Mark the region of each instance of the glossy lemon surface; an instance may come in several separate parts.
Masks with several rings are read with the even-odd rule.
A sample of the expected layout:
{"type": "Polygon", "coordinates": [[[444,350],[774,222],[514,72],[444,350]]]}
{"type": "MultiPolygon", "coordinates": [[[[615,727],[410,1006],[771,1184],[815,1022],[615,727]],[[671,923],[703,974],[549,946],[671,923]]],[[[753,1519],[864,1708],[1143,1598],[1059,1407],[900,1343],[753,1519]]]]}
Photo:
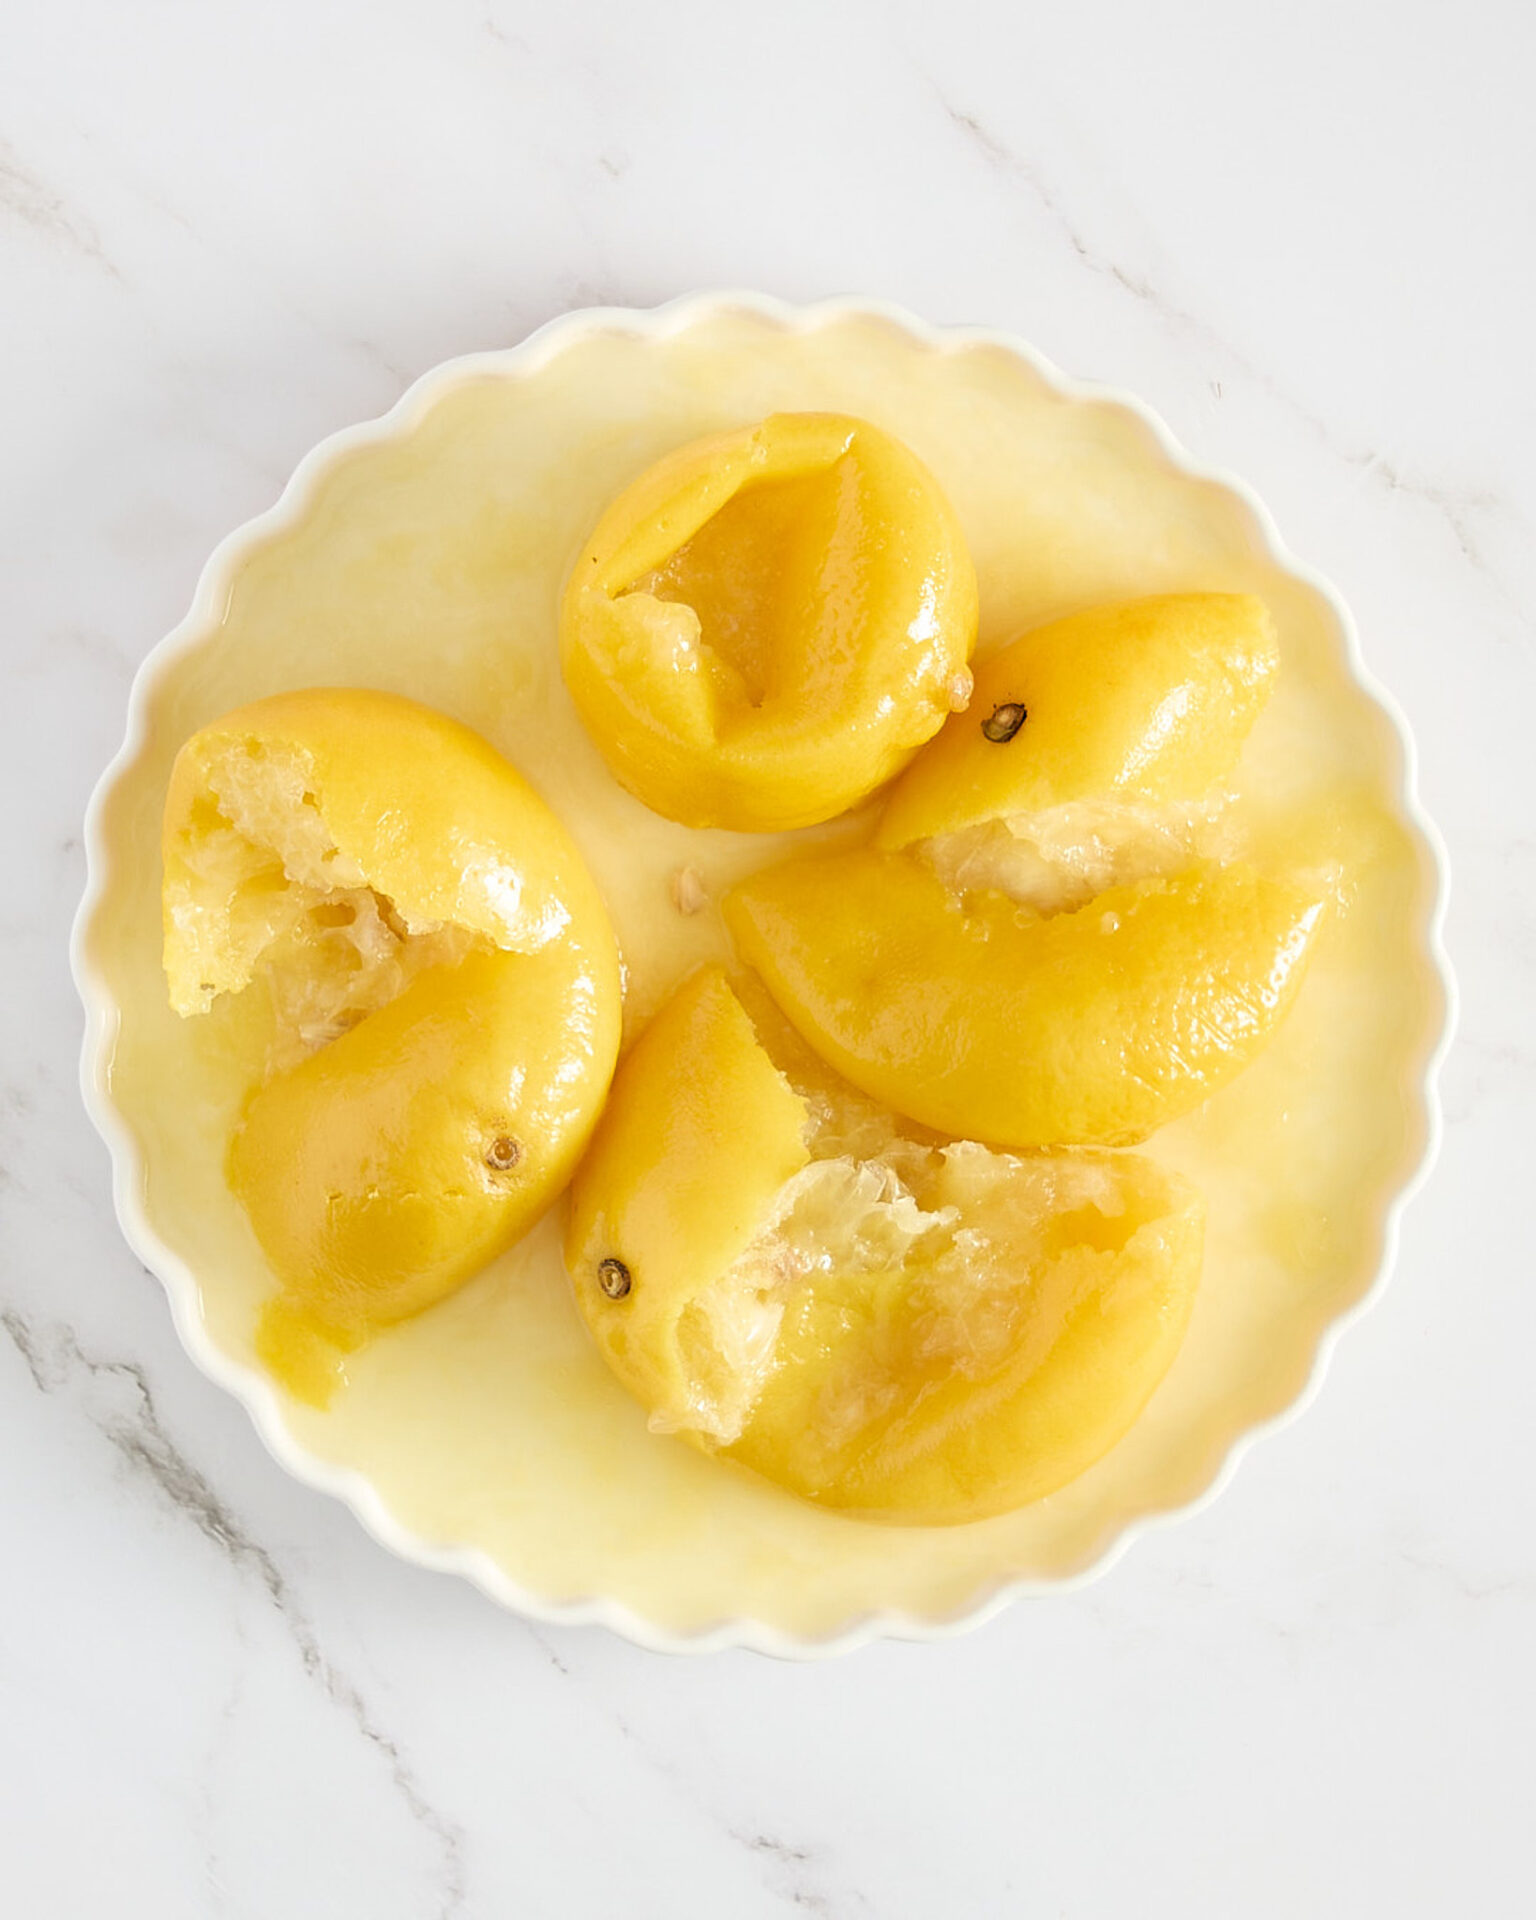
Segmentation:
{"type": "Polygon", "coordinates": [[[280,1284],[257,1335],[261,1357],[298,1396],[322,1404],[343,1375],[345,1357],[378,1329],[434,1305],[526,1230],[562,1189],[597,1116],[615,1060],[620,1026],[618,958],[606,912],[575,848],[533,789],[480,736],[421,705],[374,691],[318,689],[273,696],[201,728],[176,758],[163,827],[165,958],[172,1003],[183,1015],[205,1014],[218,996],[253,990],[270,1001],[265,1057],[252,1056],[253,1090],[229,1142],[228,1175],[280,1284]]]}
{"type": "Polygon", "coordinates": [[[477,365],[312,476],[290,519],[253,541],[181,647],[157,661],[127,757],[95,830],[109,880],[84,929],[82,953],[122,1011],[112,1042],[111,1090],[131,1183],[159,1240],[181,1320],[297,1450],[369,1488],[374,1511],[428,1542],[469,1547],[479,1574],[543,1602],[605,1596],[659,1630],[681,1634],[745,1615],[813,1640],[887,1607],[919,1622],[946,1620],[1010,1577],[1054,1580],[1088,1566],[1129,1524],[1200,1494],[1239,1435],[1289,1405],[1311,1372],[1319,1338],[1376,1273],[1386,1205],[1421,1152],[1423,1111],[1414,1090],[1441,1019],[1440,991],[1424,944],[1433,866],[1403,811],[1398,736],[1353,674],[1332,605],[1272,552],[1240,499],[1176,467],[1140,419],[1109,403],[1068,396],[1002,346],[952,337],[940,352],[883,318],[829,315],[795,326],[734,308],[644,332],[608,324],[513,361],[477,365]],[[316,679],[387,689],[429,703],[478,731],[533,782],[575,840],[609,907],[627,967],[626,1023],[634,1033],[701,964],[732,962],[718,902],[741,877],[793,853],[867,840],[875,808],[803,834],[762,837],[694,830],[662,818],[612,780],[559,673],[556,612],[565,577],[606,507],[639,472],[689,441],[784,411],[840,412],[877,421],[919,456],[951,503],[976,565],[983,615],[975,659],[1075,610],[1167,591],[1252,593],[1272,610],[1283,665],[1234,773],[1228,818],[1243,851],[1268,872],[1291,860],[1329,874],[1329,905],[1297,1001],[1257,1063],[1141,1150],[1207,1198],[1205,1269],[1183,1346],[1158,1390],[1123,1440],[1053,1496],[987,1522],[941,1530],[856,1523],[647,1431],[647,1414],[608,1367],[576,1306],[554,1210],[439,1305],[381,1330],[348,1360],[348,1382],[323,1411],[272,1389],[253,1347],[273,1271],[225,1177],[225,1150],[271,1036],[260,993],[222,994],[203,1018],[180,1019],[167,1003],[156,871],[171,763],[187,738],[226,710],[316,679]]]}
{"type": "Polygon", "coordinates": [[[672,1429],[686,1428],[732,1400],[737,1386],[706,1338],[688,1350],[689,1318],[753,1235],[781,1189],[807,1162],[806,1108],[772,1064],[720,969],[702,969],[657,1013],[627,1057],[572,1191],[566,1239],[567,1259],[579,1303],[607,1361],[642,1403],[672,1429]],[[623,1267],[615,1284],[612,1261],[623,1267]]]}
{"type": "Polygon", "coordinates": [[[1160,802],[1197,798],[1231,774],[1248,734],[1272,691],[1279,660],[1273,621],[1263,602],[1251,595],[1205,593],[1156,596],[1094,608],[1029,632],[978,662],[970,706],[950,720],[895,784],[877,826],[876,843],[893,848],[1006,815],[1036,813],[1086,801],[1160,802]]]}
{"type": "Polygon", "coordinates": [[[688,443],[645,472],[610,504],[572,570],[561,612],[561,665],[577,707],[615,777],[656,811],[690,826],[772,831],[814,825],[855,805],[899,769],[967,697],[978,610],[974,571],[959,524],[935,479],[909,449],[868,422],[837,414],[775,414],[757,426],[688,443]]]}
{"type": "Polygon", "coordinates": [[[1131,1425],[1173,1360],[1185,1331],[1200,1272],[1204,1206],[1193,1187],[1140,1156],[1072,1153],[1018,1158],[970,1143],[930,1142],[890,1132],[849,1153],[847,1100],[821,1075],[801,1097],[774,1064],[721,970],[703,969],[657,1014],[621,1068],[599,1131],[575,1181],[566,1255],[579,1305],[605,1356],[661,1433],[674,1433],[818,1504],[896,1522],[954,1523],[1008,1510],[1053,1492],[1097,1460],[1131,1425]]]}
{"type": "Polygon", "coordinates": [[[742,881],[725,907],[743,957],[758,970],[801,1035],[856,1085],[911,1117],[943,1131],[1015,1146],[1132,1143],[1196,1105],[1243,1070],[1262,1051],[1295,997],[1324,906],[1318,895],[1243,867],[1205,867],[1108,890],[1077,911],[1038,918],[998,892],[954,895],[932,872],[906,855],[863,850],[782,864],[742,881]]]}

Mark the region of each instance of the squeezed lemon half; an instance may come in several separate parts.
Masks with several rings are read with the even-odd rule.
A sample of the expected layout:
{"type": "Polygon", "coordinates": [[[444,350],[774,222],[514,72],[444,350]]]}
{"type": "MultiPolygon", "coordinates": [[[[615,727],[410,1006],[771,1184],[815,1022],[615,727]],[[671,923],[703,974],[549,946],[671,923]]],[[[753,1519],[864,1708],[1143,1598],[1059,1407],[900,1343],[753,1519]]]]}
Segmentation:
{"type": "Polygon", "coordinates": [[[739,882],[724,906],[735,941],[806,1041],[863,1091],[925,1125],[1007,1146],[1131,1145],[1201,1102],[1255,1059],[1294,1000],[1324,912],[1324,893],[1311,877],[1268,876],[1224,853],[1221,788],[1273,686],[1277,660],[1272,624],[1263,603],[1244,595],[1170,595],[1097,609],[1031,632],[978,664],[974,703],[920,753],[891,793],[870,849],[783,863],[739,882]]]}
{"type": "Polygon", "coordinates": [[[345,1356],[376,1331],[439,1300],[526,1230],[564,1186],[595,1121],[612,1072],[621,1025],[618,950],[601,899],[569,837],[530,786],[479,735],[416,703],[379,692],[319,689],[275,696],[225,716],[188,740],[174,766],[163,829],[165,965],[173,1007],[190,1016],[259,982],[272,997],[265,1058],[251,1062],[256,1085],[229,1146],[228,1174],[281,1286],[259,1325],[258,1352],[297,1396],[322,1404],[343,1374],[345,1356]]]}
{"type": "Polygon", "coordinates": [[[576,707],[616,779],[657,812],[686,825],[769,832],[809,826],[849,809],[890,778],[969,696],[968,660],[978,622],[975,575],[961,530],[935,479],[909,449],[868,422],[833,414],[776,414],[759,425],[689,443],[641,475],[606,510],[569,578],[560,619],[562,669],[576,707]]]}
{"type": "Polygon", "coordinates": [[[652,1427],[739,1462],[804,1498],[865,1516],[933,1524],[975,1519],[1038,1499],[1077,1475],[1110,1448],[1136,1417],[1178,1351],[1198,1281],[1204,1206],[1191,1186],[1140,1156],[1085,1152],[1023,1157],[907,1131],[777,1035],[785,1076],[723,971],[704,968],[655,1016],[619,1069],[603,1119],[573,1184],[566,1252],[579,1306],[610,1366],[650,1412],[652,1427]]]}

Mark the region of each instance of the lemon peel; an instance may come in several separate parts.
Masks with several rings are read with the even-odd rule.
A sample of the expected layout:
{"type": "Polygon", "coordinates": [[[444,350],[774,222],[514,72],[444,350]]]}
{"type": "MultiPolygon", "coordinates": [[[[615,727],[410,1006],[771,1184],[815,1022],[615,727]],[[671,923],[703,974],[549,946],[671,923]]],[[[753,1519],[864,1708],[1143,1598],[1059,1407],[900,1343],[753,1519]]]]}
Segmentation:
{"type": "Polygon", "coordinates": [[[940,1524],[975,1519],[1042,1497],[1093,1464],[1135,1420],[1177,1352],[1198,1285],[1205,1210],[1193,1188],[1141,1156],[1083,1152],[1023,1157],[874,1127],[862,1101],[814,1066],[802,1091],[793,1048],[779,1065],[721,969],[704,968],[657,1013],[619,1069],[603,1120],[573,1184],[565,1253],[579,1307],[610,1367],[647,1410],[651,1428],[743,1465],[803,1498],[867,1518],[940,1524]],[[617,1292],[603,1282],[615,1266],[628,1282],[617,1292]]]}
{"type": "Polygon", "coordinates": [[[1042,917],[995,891],[954,895],[936,874],[909,856],[863,850],[784,862],[738,882],[723,904],[736,945],[806,1042],[865,1094],[934,1129],[1008,1146],[1131,1145],[1233,1079],[1266,1044],[1296,996],[1325,909],[1321,894],[1241,865],[1204,865],[1106,890],[1076,910],[1042,917]]]}
{"type": "Polygon", "coordinates": [[[485,740],[447,717],[398,696],[356,689],[313,689],[264,699],[204,727],[183,746],[172,773],[163,829],[165,965],[172,1007],[190,1018],[261,980],[272,995],[272,1041],[230,1143],[226,1171],[280,1285],[257,1327],[257,1353],[297,1396],[322,1404],[344,1374],[345,1358],[381,1328],[433,1305],[521,1235],[562,1189],[596,1119],[616,1058],[620,1016],[619,960],[605,908],[572,842],[535,792],[485,740]]]}
{"type": "Polygon", "coordinates": [[[934,478],[910,450],[868,422],[838,414],[775,414],[759,424],[689,443],[644,472],[605,511],[567,581],[560,618],[561,667],[576,707],[616,779],[657,812],[689,826],[773,832],[810,825],[846,811],[895,774],[969,694],[966,662],[976,634],[975,574],[958,522],[934,478]]]}

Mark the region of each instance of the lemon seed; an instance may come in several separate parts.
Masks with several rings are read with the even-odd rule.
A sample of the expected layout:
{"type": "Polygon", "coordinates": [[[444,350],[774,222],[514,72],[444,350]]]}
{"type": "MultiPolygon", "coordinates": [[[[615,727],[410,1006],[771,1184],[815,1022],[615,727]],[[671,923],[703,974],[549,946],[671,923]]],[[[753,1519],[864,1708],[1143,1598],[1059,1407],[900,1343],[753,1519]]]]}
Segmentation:
{"type": "Polygon", "coordinates": [[[1010,702],[996,706],[989,718],[982,722],[982,732],[988,741],[996,743],[1007,743],[1017,734],[1027,718],[1027,710],[1023,703],[1010,702]]]}
{"type": "Polygon", "coordinates": [[[621,1261],[612,1257],[603,1259],[598,1268],[598,1280],[601,1290],[608,1298],[616,1300],[628,1296],[632,1286],[632,1278],[629,1268],[621,1261]]]}
{"type": "Polygon", "coordinates": [[[687,916],[695,915],[708,904],[708,895],[701,879],[696,870],[689,865],[678,869],[671,878],[671,893],[673,902],[679,912],[687,916]]]}

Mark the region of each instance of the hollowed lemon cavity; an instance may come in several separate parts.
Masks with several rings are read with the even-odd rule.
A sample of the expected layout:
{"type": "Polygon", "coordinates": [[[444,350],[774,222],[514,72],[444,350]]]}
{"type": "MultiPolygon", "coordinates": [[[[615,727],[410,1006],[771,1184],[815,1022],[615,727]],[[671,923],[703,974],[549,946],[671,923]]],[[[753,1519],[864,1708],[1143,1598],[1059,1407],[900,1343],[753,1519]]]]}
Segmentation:
{"type": "Polygon", "coordinates": [[[633,582],[624,599],[639,593],[692,613],[684,628],[719,663],[724,723],[730,708],[757,709],[792,686],[806,672],[828,668],[854,625],[839,601],[850,594],[851,557],[839,548],[840,505],[854,477],[845,460],[789,479],[761,481],[741,488],[662,565],[633,582]]]}
{"type": "Polygon", "coordinates": [[[892,777],[967,696],[977,608],[974,572],[958,522],[934,478],[910,450],[866,421],[826,414],[783,414],[675,449],[611,502],[572,571],[561,605],[561,666],[577,710],[616,778],[653,809],[682,824],[748,831],[785,831],[833,818],[892,777]]]}

